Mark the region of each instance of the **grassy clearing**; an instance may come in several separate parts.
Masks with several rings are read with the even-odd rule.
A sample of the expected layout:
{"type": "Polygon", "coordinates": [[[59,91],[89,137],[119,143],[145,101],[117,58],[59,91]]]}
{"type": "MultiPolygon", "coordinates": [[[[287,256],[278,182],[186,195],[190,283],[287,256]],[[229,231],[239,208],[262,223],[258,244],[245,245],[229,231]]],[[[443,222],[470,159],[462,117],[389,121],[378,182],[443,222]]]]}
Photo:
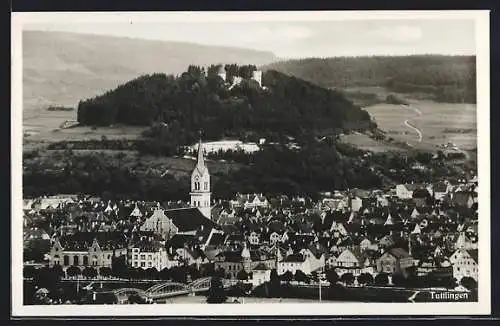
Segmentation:
{"type": "Polygon", "coordinates": [[[412,100],[410,108],[398,105],[384,104],[378,104],[365,108],[374,118],[381,129],[387,132],[388,137],[392,137],[397,140],[409,143],[417,148],[428,149],[435,149],[437,145],[445,144],[449,142],[453,142],[460,148],[466,150],[471,149],[477,146],[476,125],[476,106],[469,104],[458,104],[438,103],[430,101],[422,101],[412,100]],[[420,130],[423,136],[422,142],[417,142],[418,136],[416,132],[404,124],[406,120],[420,130]],[[414,109],[420,110],[421,115],[418,115],[414,109]],[[455,128],[456,132],[449,132],[455,128]]]}
{"type": "Polygon", "coordinates": [[[351,134],[345,135],[341,137],[341,141],[348,143],[355,146],[360,149],[375,152],[400,151],[405,151],[406,149],[405,147],[394,144],[389,143],[391,142],[378,141],[371,138],[368,135],[356,133],[357,134],[351,134]]]}

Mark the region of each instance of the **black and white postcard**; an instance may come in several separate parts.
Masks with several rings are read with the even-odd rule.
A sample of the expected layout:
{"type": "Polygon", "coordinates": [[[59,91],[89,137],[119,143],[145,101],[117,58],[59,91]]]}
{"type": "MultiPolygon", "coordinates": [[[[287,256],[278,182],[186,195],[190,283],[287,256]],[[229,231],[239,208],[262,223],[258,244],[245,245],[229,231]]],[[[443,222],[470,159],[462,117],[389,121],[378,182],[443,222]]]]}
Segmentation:
{"type": "Polygon", "coordinates": [[[17,316],[155,317],[164,316],[249,316],[476,315],[490,313],[489,11],[310,11],[306,12],[126,12],[12,13],[12,315],[17,316]]]}

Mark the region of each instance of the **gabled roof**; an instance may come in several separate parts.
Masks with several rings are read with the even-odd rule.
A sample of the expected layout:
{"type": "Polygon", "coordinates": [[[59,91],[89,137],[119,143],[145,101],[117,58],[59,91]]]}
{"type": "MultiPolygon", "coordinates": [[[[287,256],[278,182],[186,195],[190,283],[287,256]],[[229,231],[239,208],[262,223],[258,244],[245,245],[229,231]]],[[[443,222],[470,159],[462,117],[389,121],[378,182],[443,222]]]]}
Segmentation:
{"type": "Polygon", "coordinates": [[[217,226],[214,222],[207,218],[200,212],[198,208],[180,208],[178,209],[165,210],[164,213],[169,219],[171,219],[175,226],[178,228],[179,232],[183,232],[197,230],[203,225],[203,228],[206,229],[216,228],[217,226]]]}
{"type": "Polygon", "coordinates": [[[422,184],[404,184],[401,186],[404,186],[407,190],[412,191],[414,191],[420,188],[424,188],[426,187],[422,184]]]}
{"type": "Polygon", "coordinates": [[[220,233],[213,233],[211,237],[210,238],[209,243],[206,245],[211,246],[218,246],[223,245],[226,237],[224,234],[220,233]]]}
{"type": "Polygon", "coordinates": [[[299,253],[295,253],[290,255],[289,255],[282,261],[285,262],[303,262],[305,261],[305,257],[301,254],[299,253]]]}
{"type": "Polygon", "coordinates": [[[404,258],[408,258],[411,257],[408,252],[407,252],[401,248],[393,248],[389,250],[388,253],[398,259],[404,258]]]}
{"type": "Polygon", "coordinates": [[[166,246],[167,247],[171,247],[175,249],[182,248],[186,245],[195,243],[196,239],[195,235],[187,234],[175,234],[172,238],[167,241],[166,246]]]}
{"type": "Polygon", "coordinates": [[[326,247],[325,249],[323,245],[318,244],[318,246],[314,245],[315,244],[310,244],[308,247],[308,248],[315,257],[315,258],[319,259],[326,251],[327,253],[326,247]]]}
{"type": "Polygon", "coordinates": [[[62,247],[67,251],[86,251],[92,246],[94,239],[96,239],[101,249],[104,250],[123,248],[127,247],[128,241],[127,237],[121,232],[77,232],[77,233],[60,237],[59,240],[62,247]]]}
{"type": "Polygon", "coordinates": [[[471,250],[467,250],[467,253],[473,258],[476,263],[478,263],[478,251],[477,249],[473,249],[471,250]]]}
{"type": "Polygon", "coordinates": [[[446,192],[448,189],[448,185],[444,182],[438,182],[435,186],[434,184],[433,190],[436,192],[446,192]]]}
{"type": "Polygon", "coordinates": [[[266,264],[262,263],[260,263],[256,265],[253,269],[254,270],[269,270],[269,269],[266,264]]]}

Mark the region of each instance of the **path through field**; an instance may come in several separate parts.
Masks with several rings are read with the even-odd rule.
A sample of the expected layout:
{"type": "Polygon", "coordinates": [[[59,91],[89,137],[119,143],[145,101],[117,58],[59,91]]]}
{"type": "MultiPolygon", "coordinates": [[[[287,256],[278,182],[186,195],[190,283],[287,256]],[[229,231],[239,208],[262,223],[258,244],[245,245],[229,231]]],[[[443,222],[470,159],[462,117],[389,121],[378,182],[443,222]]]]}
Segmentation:
{"type": "MultiPolygon", "coordinates": [[[[405,125],[411,129],[415,130],[418,135],[418,142],[421,142],[423,138],[423,136],[421,130],[416,127],[409,122],[410,119],[406,119],[404,122],[405,125]]],[[[411,109],[416,112],[418,116],[421,116],[422,114],[420,110],[409,105],[403,105],[404,109],[405,108],[411,109]]]]}

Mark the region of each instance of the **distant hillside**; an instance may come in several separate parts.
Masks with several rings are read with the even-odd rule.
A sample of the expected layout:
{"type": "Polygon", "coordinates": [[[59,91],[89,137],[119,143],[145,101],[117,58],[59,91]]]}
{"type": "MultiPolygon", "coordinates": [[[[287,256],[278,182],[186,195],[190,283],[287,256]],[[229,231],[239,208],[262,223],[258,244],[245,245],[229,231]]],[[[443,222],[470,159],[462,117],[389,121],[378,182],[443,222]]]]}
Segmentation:
{"type": "Polygon", "coordinates": [[[476,69],[474,56],[448,56],[426,55],[416,55],[414,56],[382,57],[361,57],[315,58],[292,60],[276,62],[266,65],[262,69],[272,69],[313,82],[323,87],[344,89],[356,87],[383,87],[391,91],[401,93],[423,93],[429,95],[432,99],[442,102],[457,102],[476,103],[476,69]]]}
{"type": "Polygon", "coordinates": [[[79,100],[100,94],[140,75],[158,72],[176,74],[185,70],[189,64],[204,65],[222,62],[239,63],[252,63],[258,65],[266,64],[275,60],[274,53],[235,48],[210,46],[176,42],[166,42],[60,32],[23,31],[23,90],[25,118],[29,118],[32,109],[43,109],[49,106],[76,106],[79,100]]]}
{"type": "MultiPolygon", "coordinates": [[[[216,140],[226,137],[236,137],[241,138],[251,134],[278,140],[286,136],[291,136],[302,140],[310,136],[331,135],[350,130],[364,130],[373,127],[369,114],[346,99],[341,93],[320,87],[312,83],[271,70],[262,75],[262,89],[253,78],[244,78],[243,75],[253,75],[234,65],[226,65],[227,79],[232,79],[231,70],[236,75],[241,73],[242,82],[235,86],[231,86],[218,75],[219,67],[211,66],[207,73],[196,66],[189,66],[188,71],[177,77],[164,74],[145,75],[121,85],[115,89],[99,96],[80,102],[78,109],[78,121],[84,125],[109,125],[113,124],[148,125],[160,121],[166,124],[154,133],[161,138],[160,143],[164,146],[171,143],[173,148],[191,143],[196,140],[198,130],[204,129],[204,138],[216,140]]],[[[251,66],[243,66],[247,70],[256,68],[251,66]]]]}

